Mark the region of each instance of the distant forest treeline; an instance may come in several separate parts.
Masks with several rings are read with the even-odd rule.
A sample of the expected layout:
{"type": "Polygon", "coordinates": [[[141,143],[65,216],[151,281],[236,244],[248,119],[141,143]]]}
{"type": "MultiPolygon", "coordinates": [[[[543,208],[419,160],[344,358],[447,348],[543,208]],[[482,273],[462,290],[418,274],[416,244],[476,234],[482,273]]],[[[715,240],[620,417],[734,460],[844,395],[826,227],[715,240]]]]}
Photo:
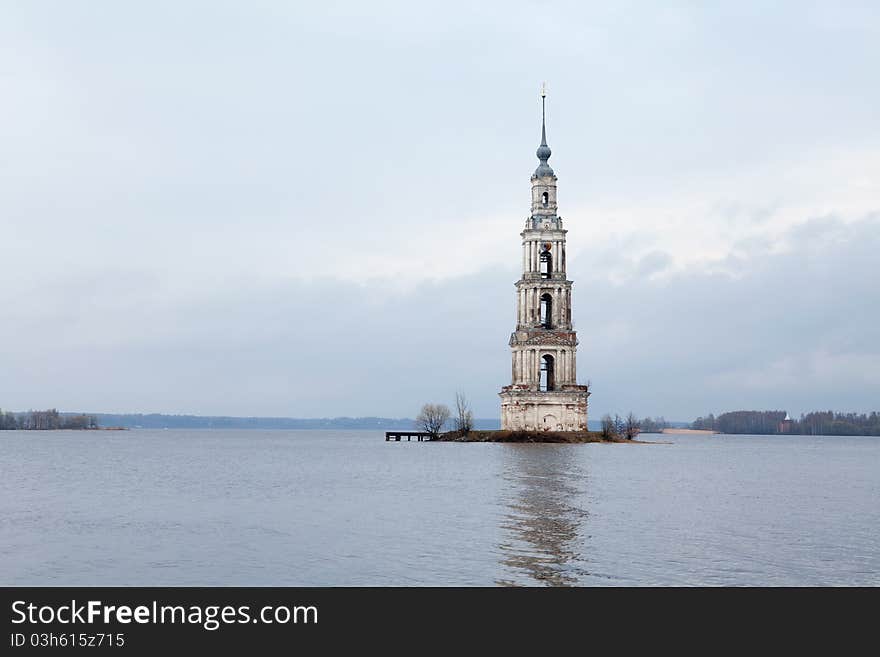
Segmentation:
{"type": "MultiPolygon", "coordinates": [[[[0,411],[0,430],[96,429],[102,427],[169,429],[178,428],[211,429],[335,429],[405,430],[414,428],[414,420],[408,418],[354,417],[321,418],[245,417],[150,414],[102,414],[62,413],[55,409],[17,413],[0,411]]],[[[880,413],[861,414],[827,411],[802,414],[799,419],[785,420],[787,412],[777,411],[738,411],[700,417],[690,424],[668,421],[661,417],[641,419],[638,423],[643,432],[658,432],[667,427],[684,427],[716,431],[729,434],[865,435],[880,435],[880,413]]],[[[476,419],[474,428],[480,430],[495,430],[501,427],[498,419],[476,419]]],[[[598,430],[599,422],[591,419],[589,429],[598,430]]]]}
{"type": "Polygon", "coordinates": [[[412,429],[414,420],[405,418],[401,419],[374,417],[301,418],[208,416],[157,414],[99,414],[98,417],[102,424],[132,428],[172,429],[177,428],[208,429],[405,429],[412,429]]]}
{"type": "Polygon", "coordinates": [[[55,409],[41,411],[29,411],[25,413],[0,412],[0,430],[43,430],[66,429],[95,429],[100,426],[96,415],[61,413],[55,409]]]}
{"type": "Polygon", "coordinates": [[[664,417],[660,416],[655,418],[647,417],[642,419],[637,423],[641,432],[650,433],[659,433],[663,431],[663,429],[674,426],[680,426],[682,423],[669,423],[664,417]]]}
{"type": "MultiPolygon", "coordinates": [[[[411,430],[414,426],[414,419],[408,418],[356,417],[315,418],[253,417],[205,416],[157,414],[94,414],[88,415],[61,413],[53,409],[49,411],[33,411],[26,413],[0,413],[0,429],[52,429],[114,427],[156,429],[347,429],[390,430],[411,430]],[[78,426],[83,423],[83,418],[88,418],[89,426],[78,426]]],[[[476,419],[475,429],[487,430],[500,428],[500,421],[496,419],[476,419]]]]}
{"type": "Polygon", "coordinates": [[[788,414],[784,411],[736,411],[722,414],[716,417],[711,414],[705,417],[699,417],[691,425],[692,429],[712,430],[730,434],[783,434],[806,435],[871,435],[880,436],[880,414],[873,412],[869,414],[845,413],[830,411],[821,411],[802,414],[799,419],[785,419],[788,414]]]}

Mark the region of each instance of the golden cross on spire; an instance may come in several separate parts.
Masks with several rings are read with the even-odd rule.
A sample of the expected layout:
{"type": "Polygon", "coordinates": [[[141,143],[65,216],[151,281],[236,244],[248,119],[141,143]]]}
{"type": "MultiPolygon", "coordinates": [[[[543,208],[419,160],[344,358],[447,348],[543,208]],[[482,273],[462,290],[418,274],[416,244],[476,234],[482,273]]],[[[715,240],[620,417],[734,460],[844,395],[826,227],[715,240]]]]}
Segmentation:
{"type": "Polygon", "coordinates": [[[541,98],[545,98],[547,94],[546,82],[542,82],[541,87],[541,98]]]}

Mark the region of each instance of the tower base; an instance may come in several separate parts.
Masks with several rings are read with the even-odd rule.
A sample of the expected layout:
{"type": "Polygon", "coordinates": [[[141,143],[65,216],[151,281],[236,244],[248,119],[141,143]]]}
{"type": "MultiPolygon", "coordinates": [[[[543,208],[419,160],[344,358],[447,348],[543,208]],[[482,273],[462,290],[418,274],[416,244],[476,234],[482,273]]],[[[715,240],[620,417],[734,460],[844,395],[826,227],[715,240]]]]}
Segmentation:
{"type": "Polygon", "coordinates": [[[542,392],[511,385],[503,388],[500,394],[501,400],[501,430],[524,431],[587,431],[588,403],[589,391],[588,386],[567,386],[562,390],[542,392]]]}

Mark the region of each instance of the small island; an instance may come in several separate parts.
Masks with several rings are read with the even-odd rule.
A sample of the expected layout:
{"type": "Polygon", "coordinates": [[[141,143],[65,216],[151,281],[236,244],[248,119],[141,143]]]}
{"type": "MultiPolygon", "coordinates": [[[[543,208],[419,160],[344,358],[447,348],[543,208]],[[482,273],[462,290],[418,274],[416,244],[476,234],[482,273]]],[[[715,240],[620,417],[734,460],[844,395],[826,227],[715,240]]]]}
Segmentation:
{"type": "Polygon", "coordinates": [[[515,430],[471,430],[467,432],[453,430],[440,434],[432,440],[450,442],[487,442],[510,443],[567,443],[571,444],[590,443],[621,443],[644,442],[618,435],[606,435],[599,431],[537,431],[515,430]]]}
{"type": "Polygon", "coordinates": [[[642,443],[647,442],[635,440],[641,430],[639,421],[632,412],[625,418],[607,415],[603,417],[600,431],[578,430],[558,430],[523,428],[503,428],[499,430],[483,430],[474,428],[473,414],[468,401],[462,391],[455,394],[455,414],[452,431],[443,431],[444,427],[453,415],[445,404],[424,404],[415,420],[417,431],[385,431],[385,441],[399,441],[405,438],[409,441],[415,438],[419,441],[464,442],[531,443],[574,444],[593,443],[642,443]]]}

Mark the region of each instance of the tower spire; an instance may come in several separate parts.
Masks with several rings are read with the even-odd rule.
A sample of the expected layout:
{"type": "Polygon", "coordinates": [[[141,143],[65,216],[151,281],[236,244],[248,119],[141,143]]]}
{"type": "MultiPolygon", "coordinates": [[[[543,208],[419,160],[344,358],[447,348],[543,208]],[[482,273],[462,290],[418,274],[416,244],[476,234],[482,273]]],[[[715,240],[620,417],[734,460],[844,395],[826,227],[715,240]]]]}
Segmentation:
{"type": "Polygon", "coordinates": [[[536,155],[541,162],[535,171],[534,176],[539,178],[555,175],[552,169],[548,164],[548,160],[551,155],[551,150],[547,144],[546,137],[546,116],[545,112],[546,88],[546,83],[542,83],[541,91],[542,107],[542,122],[541,143],[536,151],[536,155]]]}
{"type": "Polygon", "coordinates": [[[546,82],[542,82],[541,90],[542,106],[542,138],[541,145],[546,146],[545,111],[546,87],[546,82]]]}

